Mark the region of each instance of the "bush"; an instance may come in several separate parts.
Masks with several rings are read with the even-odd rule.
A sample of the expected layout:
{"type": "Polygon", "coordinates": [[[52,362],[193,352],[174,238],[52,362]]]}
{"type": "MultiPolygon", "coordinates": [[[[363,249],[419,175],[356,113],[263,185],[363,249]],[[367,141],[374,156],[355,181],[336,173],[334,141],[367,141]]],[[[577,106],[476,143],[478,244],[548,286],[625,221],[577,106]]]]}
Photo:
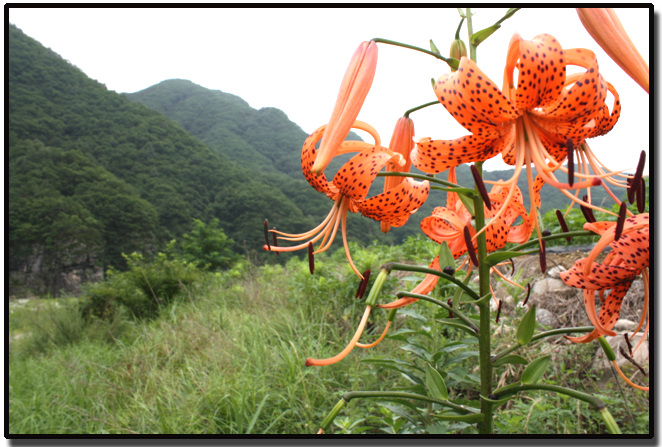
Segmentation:
{"type": "Polygon", "coordinates": [[[135,253],[129,255],[124,255],[129,269],[123,272],[119,272],[111,268],[107,273],[106,281],[90,285],[87,289],[81,304],[82,312],[85,317],[94,317],[102,319],[110,319],[114,318],[120,307],[124,307],[132,316],[139,319],[155,317],[169,304],[189,285],[201,279],[201,272],[194,264],[173,256],[159,253],[153,261],[146,261],[141,254],[135,253]]]}

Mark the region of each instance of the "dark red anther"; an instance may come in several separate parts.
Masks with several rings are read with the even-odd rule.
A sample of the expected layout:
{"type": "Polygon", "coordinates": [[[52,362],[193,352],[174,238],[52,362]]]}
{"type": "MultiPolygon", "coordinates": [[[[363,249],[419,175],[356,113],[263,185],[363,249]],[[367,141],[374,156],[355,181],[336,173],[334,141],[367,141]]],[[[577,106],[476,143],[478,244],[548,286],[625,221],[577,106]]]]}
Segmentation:
{"type": "Polygon", "coordinates": [[[568,184],[572,187],[574,183],[574,149],[572,139],[569,137],[566,143],[567,153],[567,160],[568,180],[568,184]]]}
{"type": "MultiPolygon", "coordinates": [[[[593,214],[592,209],[587,207],[583,205],[580,205],[580,208],[587,222],[592,223],[596,222],[596,220],[593,214]]],[[[585,194],[582,199],[584,202],[588,202],[588,198],[585,194]]]]}
{"type": "Polygon", "coordinates": [[[490,199],[484,183],[475,165],[471,165],[470,169],[475,183],[478,190],[488,210],[492,209],[491,199],[490,199]]]}
{"type": "Polygon", "coordinates": [[[472,263],[476,266],[480,265],[479,264],[475,248],[471,239],[471,235],[468,226],[464,226],[464,237],[468,252],[470,258],[472,263]]]}
{"type": "MultiPolygon", "coordinates": [[[[558,220],[563,232],[565,233],[569,232],[569,229],[561,211],[560,210],[556,210],[556,214],[557,220],[558,220]]],[[[567,242],[571,242],[571,238],[570,237],[566,237],[567,242]]]]}
{"type": "Polygon", "coordinates": [[[627,333],[624,333],[623,336],[627,345],[630,357],[631,355],[632,357],[632,347],[627,333]]]}
{"type": "MultiPolygon", "coordinates": [[[[278,245],[277,234],[275,233],[276,227],[273,227],[272,238],[272,244],[274,247],[278,247],[278,245]]],[[[276,251],[276,255],[279,255],[279,251],[276,251]]]]}
{"type": "Polygon", "coordinates": [[[358,287],[357,291],[355,295],[355,298],[362,299],[364,295],[365,291],[367,287],[370,275],[370,269],[369,269],[364,272],[363,273],[363,278],[360,283],[358,287]]]}
{"type": "Polygon", "coordinates": [[[268,221],[269,220],[265,219],[264,224],[264,233],[267,249],[267,250],[271,251],[271,246],[269,240],[268,233],[269,235],[268,225],[268,221]]]}
{"type": "Polygon", "coordinates": [[[511,258],[509,258],[509,260],[511,264],[511,276],[514,275],[515,271],[515,267],[514,260],[511,258]]]}
{"type": "MultiPolygon", "coordinates": [[[[450,297],[447,301],[447,305],[450,307],[452,307],[452,300],[450,297]]],[[[449,312],[448,318],[454,318],[454,313],[450,311],[449,312]]]]}
{"type": "Polygon", "coordinates": [[[547,266],[546,259],[546,245],[545,241],[541,239],[540,242],[540,247],[539,254],[540,266],[543,274],[546,270],[547,266]]]}
{"type": "Polygon", "coordinates": [[[637,210],[642,214],[645,210],[645,203],[646,197],[645,186],[645,182],[643,178],[641,178],[639,182],[639,185],[637,189],[636,196],[637,210]]]}
{"type": "Polygon", "coordinates": [[[495,323],[498,323],[499,321],[500,314],[501,312],[503,300],[502,302],[501,298],[498,302],[497,314],[496,315],[495,323]]]}
{"type": "Polygon", "coordinates": [[[522,303],[522,306],[526,305],[527,302],[530,296],[531,288],[530,283],[527,283],[527,293],[526,297],[522,303]]]}
{"type": "Polygon", "coordinates": [[[628,186],[627,190],[627,194],[628,202],[631,204],[633,204],[635,200],[635,196],[638,189],[637,187],[633,186],[634,184],[633,182],[634,178],[632,177],[628,177],[626,181],[628,186]]]}
{"type": "Polygon", "coordinates": [[[625,202],[622,202],[620,206],[618,219],[616,223],[614,240],[617,241],[621,237],[626,217],[627,206],[625,202]]]}
{"type": "Polygon", "coordinates": [[[314,274],[315,267],[314,258],[314,252],[313,245],[312,241],[308,243],[308,251],[309,269],[311,274],[314,274]]]}
{"type": "Polygon", "coordinates": [[[627,194],[629,203],[633,204],[635,200],[635,196],[639,188],[639,182],[641,181],[645,164],[646,155],[645,151],[641,151],[639,160],[634,176],[628,179],[628,189],[627,194]]]}

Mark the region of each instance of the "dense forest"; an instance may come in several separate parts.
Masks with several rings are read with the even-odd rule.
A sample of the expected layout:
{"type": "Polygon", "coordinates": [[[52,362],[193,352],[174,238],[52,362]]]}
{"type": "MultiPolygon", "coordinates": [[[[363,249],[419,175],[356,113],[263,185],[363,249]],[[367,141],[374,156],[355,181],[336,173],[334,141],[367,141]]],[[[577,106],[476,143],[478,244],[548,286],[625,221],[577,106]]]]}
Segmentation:
{"type": "MultiPolygon", "coordinates": [[[[273,108],[254,109],[237,96],[204,88],[184,80],[169,80],[134,94],[118,94],[86,76],[82,71],[10,24],[8,28],[8,209],[10,293],[25,287],[35,293],[56,293],[82,281],[100,279],[107,267],[126,268],[125,253],[154,253],[194,228],[194,222],[217,223],[228,236],[236,253],[247,254],[262,262],[280,262],[288,257],[261,252],[263,219],[287,232],[299,232],[314,228],[329,211],[332,202],[309,187],[300,172],[300,149],[307,134],[281,111],[273,108]]],[[[358,215],[350,215],[348,220],[349,240],[362,243],[401,243],[407,236],[418,233],[418,223],[436,206],[443,204],[443,193],[438,194],[410,219],[411,224],[382,235],[378,223],[358,215]]],[[[473,184],[467,167],[458,171],[459,183],[468,186],[473,184]]],[[[552,197],[542,200],[553,208],[565,202],[557,191],[558,200],[552,197]]],[[[485,173],[487,179],[509,178],[510,172],[485,173]]],[[[372,189],[378,193],[382,185],[379,178],[372,189]]],[[[555,191],[545,186],[543,194],[555,191]]]]}

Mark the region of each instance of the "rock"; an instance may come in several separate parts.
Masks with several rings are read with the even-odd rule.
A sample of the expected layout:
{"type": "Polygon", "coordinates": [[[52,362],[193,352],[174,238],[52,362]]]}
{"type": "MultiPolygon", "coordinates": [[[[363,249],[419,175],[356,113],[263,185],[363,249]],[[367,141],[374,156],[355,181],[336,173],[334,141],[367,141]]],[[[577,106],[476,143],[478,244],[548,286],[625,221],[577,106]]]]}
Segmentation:
{"type": "Polygon", "coordinates": [[[547,270],[546,274],[550,277],[556,279],[560,279],[560,273],[564,271],[566,271],[566,269],[562,266],[557,265],[557,266],[551,268],[547,270]]]}
{"type": "Polygon", "coordinates": [[[548,277],[535,282],[532,289],[532,295],[540,295],[553,294],[567,291],[568,288],[562,280],[548,277]]]}
{"type": "Polygon", "coordinates": [[[539,324],[552,328],[556,328],[560,327],[558,319],[554,313],[546,309],[542,308],[538,308],[536,311],[536,319],[539,324]]]}

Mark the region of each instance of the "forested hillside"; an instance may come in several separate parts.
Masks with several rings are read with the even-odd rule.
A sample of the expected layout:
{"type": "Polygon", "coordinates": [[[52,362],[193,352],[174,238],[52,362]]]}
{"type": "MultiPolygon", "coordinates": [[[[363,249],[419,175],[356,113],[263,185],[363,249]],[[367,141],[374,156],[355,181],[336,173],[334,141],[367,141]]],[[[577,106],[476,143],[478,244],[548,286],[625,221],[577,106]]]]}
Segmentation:
{"type": "Polygon", "coordinates": [[[107,89],[12,25],[8,28],[9,137],[9,211],[8,215],[10,268],[14,273],[11,285],[20,286],[30,277],[36,290],[54,292],[64,285],[61,272],[73,269],[79,273],[109,266],[123,267],[121,252],[152,251],[191,228],[195,217],[206,222],[218,217],[222,227],[238,245],[236,250],[261,247],[261,227],[265,216],[292,231],[306,230],[314,223],[278,189],[252,172],[249,165],[240,166],[212,150],[166,117],[107,89]]]}

